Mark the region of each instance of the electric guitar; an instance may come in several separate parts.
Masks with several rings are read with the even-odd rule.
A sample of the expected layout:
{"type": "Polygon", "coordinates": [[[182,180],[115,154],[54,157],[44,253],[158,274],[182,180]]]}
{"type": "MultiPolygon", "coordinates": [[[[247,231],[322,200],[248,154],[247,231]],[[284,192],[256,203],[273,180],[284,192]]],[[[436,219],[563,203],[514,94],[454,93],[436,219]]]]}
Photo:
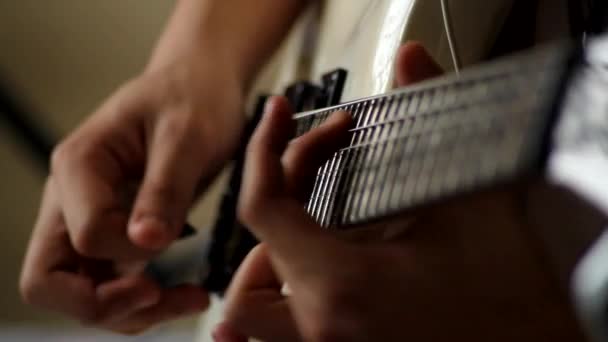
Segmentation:
{"type": "MultiPolygon", "coordinates": [[[[370,55],[358,54],[364,50],[361,46],[330,62],[323,57],[302,53],[310,42],[310,27],[324,28],[330,21],[310,26],[310,21],[319,20],[318,9],[312,9],[296,27],[286,50],[304,57],[305,62],[288,65],[273,84],[282,86],[291,82],[285,93],[296,110],[297,136],[319,126],[333,111],[344,110],[350,112],[356,122],[349,145],[340,150],[320,168],[306,209],[319,224],[333,231],[356,230],[360,224],[418,210],[487,190],[508,186],[522,190],[532,237],[539,240],[562,289],[574,298],[574,305],[590,334],[600,338],[608,337],[608,326],[604,322],[608,299],[608,268],[600,266],[608,257],[608,237],[603,231],[608,211],[608,128],[608,37],[589,40],[585,49],[569,45],[551,46],[410,87],[391,91],[394,53],[401,42],[416,36],[416,13],[442,13],[444,45],[435,49],[434,55],[446,54],[442,64],[459,68],[482,58],[506,14],[510,1],[497,2],[470,1],[471,6],[495,6],[493,20],[487,20],[486,35],[469,44],[467,59],[454,54],[453,36],[449,29],[453,20],[438,1],[360,1],[360,20],[345,37],[343,46],[357,46],[356,36],[375,33],[381,45],[369,47],[370,55]],[[363,65],[367,76],[341,69],[323,75],[321,86],[306,82],[292,83],[305,68],[308,75],[318,75],[320,70],[327,70],[334,62],[341,66],[363,65]],[[361,31],[366,21],[376,21],[368,31],[361,31]],[[554,208],[576,208],[581,210],[554,212],[554,208]]],[[[189,257],[181,266],[160,260],[147,270],[170,285],[189,276],[209,290],[222,294],[240,263],[256,241],[236,219],[236,206],[244,157],[244,148],[237,156],[227,190],[222,198],[217,222],[205,246],[194,244],[198,258],[189,257]]],[[[251,134],[262,109],[261,99],[247,131],[251,134]]],[[[321,34],[318,46],[330,45],[339,38],[321,34]]],[[[340,1],[326,3],[325,14],[338,12],[340,1]]]]}

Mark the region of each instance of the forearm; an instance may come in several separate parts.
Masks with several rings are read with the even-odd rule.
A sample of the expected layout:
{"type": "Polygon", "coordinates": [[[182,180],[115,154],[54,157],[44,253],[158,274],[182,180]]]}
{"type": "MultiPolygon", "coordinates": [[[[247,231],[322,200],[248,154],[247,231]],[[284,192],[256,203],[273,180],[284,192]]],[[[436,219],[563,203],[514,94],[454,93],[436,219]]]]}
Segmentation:
{"type": "Polygon", "coordinates": [[[185,56],[195,56],[195,58],[214,58],[221,62],[223,67],[236,74],[245,85],[249,83],[261,66],[283,39],[291,25],[309,0],[178,0],[175,10],[152,56],[148,69],[159,68],[177,58],[185,56]]]}

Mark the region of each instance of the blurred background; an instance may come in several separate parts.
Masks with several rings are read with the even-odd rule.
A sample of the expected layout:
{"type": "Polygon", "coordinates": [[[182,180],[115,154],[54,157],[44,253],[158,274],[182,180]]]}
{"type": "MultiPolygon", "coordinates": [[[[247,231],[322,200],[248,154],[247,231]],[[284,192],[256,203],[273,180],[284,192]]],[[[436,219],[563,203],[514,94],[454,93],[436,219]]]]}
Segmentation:
{"type": "MultiPolygon", "coordinates": [[[[101,1],[57,0],[49,1],[29,0],[7,1],[0,1],[0,110],[5,110],[0,117],[0,260],[0,340],[15,341],[25,337],[14,335],[25,330],[39,332],[32,335],[32,340],[53,340],[45,333],[47,329],[76,332],[77,327],[61,320],[58,316],[47,314],[22,304],[17,287],[19,272],[27,241],[36,216],[40,194],[46,173],[44,155],[50,146],[73,128],[122,82],[137,74],[143,66],[174,3],[169,0],[107,0],[101,1]],[[40,137],[36,145],[28,145],[15,131],[20,127],[22,133],[40,137]],[[41,132],[23,130],[28,120],[35,123],[41,132]],[[17,117],[8,114],[6,107],[12,107],[11,112],[24,111],[17,117]]],[[[185,335],[192,334],[193,322],[186,322],[174,329],[185,335]]]]}

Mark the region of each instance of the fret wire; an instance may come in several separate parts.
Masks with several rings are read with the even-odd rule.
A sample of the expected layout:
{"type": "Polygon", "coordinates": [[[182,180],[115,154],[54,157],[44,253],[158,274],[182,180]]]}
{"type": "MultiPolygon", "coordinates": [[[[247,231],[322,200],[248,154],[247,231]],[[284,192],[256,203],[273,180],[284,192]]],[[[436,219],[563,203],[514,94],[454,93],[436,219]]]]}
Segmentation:
{"type": "MultiPolygon", "coordinates": [[[[349,130],[350,133],[358,132],[384,125],[398,122],[408,120],[416,119],[431,115],[435,115],[439,113],[439,111],[430,111],[423,113],[416,113],[416,115],[411,115],[409,114],[405,117],[399,117],[391,119],[387,119],[384,121],[364,126],[355,128],[349,130]]],[[[444,109],[442,112],[458,109],[464,109],[465,107],[463,104],[462,106],[444,109]]],[[[343,149],[351,149],[358,146],[350,146],[343,149]]]]}
{"type": "MultiPolygon", "coordinates": [[[[431,197],[434,196],[439,196],[441,190],[440,186],[442,177],[441,172],[445,171],[447,165],[441,164],[450,156],[446,156],[445,151],[445,143],[447,130],[444,128],[447,121],[446,117],[450,114],[449,110],[442,112],[438,115],[437,115],[434,132],[432,133],[437,141],[439,148],[435,153],[435,158],[433,166],[430,172],[430,178],[427,190],[431,197]]],[[[434,99],[432,102],[436,108],[442,108],[443,106],[444,97],[445,93],[443,88],[437,88],[434,93],[434,99]]]]}
{"type": "MultiPolygon", "coordinates": [[[[359,175],[357,172],[357,165],[360,165],[363,160],[365,151],[361,150],[357,150],[355,153],[355,157],[353,161],[353,167],[351,171],[351,176],[348,184],[351,189],[347,192],[346,201],[344,207],[344,215],[346,221],[351,214],[351,213],[353,197],[356,193],[356,186],[359,175]]],[[[377,102],[376,100],[372,100],[372,101],[366,104],[365,108],[360,115],[361,121],[360,121],[363,125],[367,125],[370,121],[371,113],[374,109],[377,102]]],[[[360,131],[357,135],[356,144],[360,144],[362,140],[364,140],[366,136],[365,131],[360,131]]]]}
{"type": "MultiPolygon", "coordinates": [[[[532,128],[525,115],[536,102],[521,104],[522,112],[514,113],[512,107],[507,111],[496,112],[491,102],[498,98],[505,103],[521,97],[517,84],[520,80],[507,84],[498,77],[493,77],[485,85],[474,82],[458,82],[439,87],[435,91],[402,93],[402,97],[411,97],[410,103],[404,102],[406,116],[386,119],[389,108],[374,109],[373,105],[361,112],[349,147],[340,150],[334,157],[333,164],[319,171],[319,177],[324,177],[326,182],[317,195],[321,212],[320,219],[321,223],[334,222],[342,216],[342,223],[360,220],[363,214],[373,215],[383,209],[382,202],[382,187],[387,187],[386,191],[389,205],[401,208],[410,203],[416,203],[454,189],[460,191],[469,187],[491,182],[499,176],[511,173],[519,166],[518,162],[529,162],[522,153],[525,133],[532,128]],[[400,192],[398,201],[393,204],[391,192],[400,192]],[[367,193],[369,197],[363,206],[355,206],[367,193]],[[360,124],[366,125],[371,121],[374,127],[364,128],[360,124]],[[490,161],[496,155],[501,157],[495,162],[490,161]],[[513,161],[506,160],[508,156],[514,156],[513,161]],[[372,114],[373,120],[369,118],[365,114],[372,114]],[[397,167],[387,167],[395,162],[397,167]],[[400,153],[403,160],[396,159],[400,153]],[[353,215],[358,209],[361,213],[353,215]],[[513,115],[512,120],[506,114],[513,115]],[[412,158],[403,158],[411,154],[412,158]]],[[[389,96],[374,98],[376,104],[386,100],[389,96]]],[[[389,107],[393,104],[387,99],[389,107]]]]}
{"type": "MultiPolygon", "coordinates": [[[[390,140],[385,140],[376,144],[381,148],[387,145],[389,146],[398,144],[400,140],[401,141],[410,141],[414,138],[426,137],[428,140],[432,139],[431,135],[420,136],[422,135],[418,135],[414,136],[403,136],[396,139],[390,140]]],[[[359,166],[354,167],[350,168],[344,167],[339,170],[329,171],[321,175],[326,176],[331,174],[335,174],[337,172],[346,170],[353,169],[361,171],[368,171],[371,169],[375,169],[385,164],[377,163],[372,163],[371,165],[359,166]]],[[[421,151],[412,151],[410,145],[407,152],[401,154],[401,156],[406,157],[411,157],[421,153],[421,151]]],[[[428,152],[434,152],[437,150],[441,150],[441,146],[433,145],[431,150],[424,151],[425,155],[428,152]]],[[[402,160],[396,157],[390,161],[391,163],[395,160],[402,160]]]]}
{"type": "Polygon", "coordinates": [[[401,190],[396,194],[397,196],[396,200],[397,206],[401,206],[411,198],[412,193],[412,189],[415,184],[418,174],[417,172],[420,164],[420,155],[418,151],[418,146],[420,145],[420,141],[424,139],[424,136],[416,136],[408,139],[406,144],[404,146],[406,151],[404,156],[401,160],[401,166],[396,180],[399,185],[398,189],[401,190]]]}
{"type": "MultiPolygon", "coordinates": [[[[339,169],[340,165],[339,153],[334,153],[331,159],[331,165],[328,171],[327,181],[327,185],[323,192],[323,193],[328,195],[321,203],[321,216],[320,223],[323,227],[327,225],[327,219],[332,200],[331,194],[333,185],[334,185],[337,174],[334,174],[334,171],[339,169]]],[[[350,113],[352,110],[352,106],[347,106],[341,109],[350,113]]]]}
{"type": "Polygon", "coordinates": [[[457,147],[457,144],[448,142],[457,140],[458,130],[451,129],[452,126],[449,124],[449,120],[453,119],[453,112],[446,112],[441,118],[440,133],[442,136],[442,140],[447,142],[443,146],[444,151],[441,155],[443,156],[444,166],[440,168],[438,167],[435,169],[438,174],[432,174],[434,181],[435,179],[435,184],[437,195],[440,195],[445,189],[445,177],[448,172],[454,156],[454,151],[457,147]],[[454,137],[450,141],[450,136],[454,137]]]}
{"type": "MultiPolygon", "coordinates": [[[[343,170],[347,171],[341,180],[341,189],[337,189],[337,199],[338,201],[335,206],[337,211],[335,220],[338,221],[336,225],[342,223],[338,216],[343,210],[343,206],[347,198],[348,189],[350,188],[350,180],[352,176],[352,170],[350,170],[350,165],[356,165],[357,159],[357,151],[351,150],[346,151],[340,150],[338,154],[346,154],[343,159],[345,160],[343,170]]],[[[364,118],[363,114],[367,108],[368,102],[354,104],[354,108],[351,114],[356,122],[356,125],[360,125],[364,118]]],[[[358,134],[354,133],[351,137],[351,145],[355,143],[358,138],[358,134]]]]}
{"type": "Polygon", "coordinates": [[[327,203],[325,211],[323,214],[322,225],[328,227],[332,225],[334,216],[334,212],[336,197],[336,190],[341,179],[342,175],[342,165],[343,153],[339,152],[334,155],[334,157],[336,160],[336,167],[333,174],[327,194],[327,203]]]}
{"type": "MultiPolygon", "coordinates": [[[[387,167],[383,177],[384,181],[382,185],[385,190],[381,191],[379,201],[381,208],[385,208],[382,211],[386,212],[390,204],[390,193],[392,188],[390,185],[390,180],[392,175],[392,171],[397,168],[393,165],[393,167],[387,167]]],[[[395,154],[399,152],[397,141],[395,144],[387,143],[387,164],[391,165],[395,158],[395,154]]],[[[402,125],[394,123],[390,123],[387,135],[387,140],[394,136],[398,136],[402,125]]],[[[396,106],[393,112],[393,117],[399,116],[404,101],[404,96],[400,96],[395,99],[396,103],[396,106]]]]}
{"type": "MultiPolygon", "coordinates": [[[[367,165],[373,166],[378,156],[379,146],[373,142],[378,140],[377,139],[382,126],[375,126],[368,131],[370,146],[366,161],[367,165]]],[[[364,216],[370,200],[368,192],[363,192],[358,197],[358,199],[355,205],[360,216],[364,216]]],[[[374,172],[373,168],[367,168],[366,171],[364,166],[361,171],[362,176],[361,183],[362,190],[366,188],[369,182],[373,182],[374,172]]],[[[379,102],[375,109],[371,120],[376,123],[380,118],[386,104],[386,99],[382,98],[379,102]]]]}
{"type": "Polygon", "coordinates": [[[484,139],[484,135],[488,133],[484,131],[484,122],[488,114],[487,112],[481,110],[477,107],[468,109],[468,114],[470,122],[470,125],[473,129],[473,135],[472,139],[469,139],[468,153],[470,169],[466,174],[463,183],[464,187],[474,187],[480,180],[480,176],[479,171],[482,160],[479,158],[483,157],[480,149],[481,145],[475,142],[476,138],[484,140],[486,144],[490,144],[491,140],[484,139]]]}
{"type": "MultiPolygon", "coordinates": [[[[415,122],[412,120],[407,120],[399,123],[397,135],[402,131],[407,134],[404,138],[397,140],[396,153],[401,153],[402,159],[397,159],[394,174],[394,178],[392,181],[392,185],[389,190],[388,199],[390,209],[397,208],[400,196],[400,192],[397,183],[401,170],[403,167],[403,159],[405,159],[403,155],[407,153],[406,148],[412,138],[409,136],[415,122]]],[[[403,109],[403,115],[407,116],[409,112],[409,108],[412,104],[412,96],[408,96],[403,109]]]]}
{"type": "MultiPolygon", "coordinates": [[[[353,180],[356,176],[356,168],[360,163],[361,151],[357,150],[349,150],[352,154],[351,161],[347,167],[349,168],[347,176],[347,180],[345,190],[347,190],[343,196],[343,199],[340,208],[345,215],[347,216],[348,204],[351,200],[353,184],[353,180]]],[[[358,114],[357,127],[361,125],[365,125],[368,117],[366,114],[369,109],[373,107],[375,102],[365,102],[358,114]]],[[[353,133],[353,137],[351,145],[356,145],[361,141],[364,131],[353,133]]]]}
{"type": "Polygon", "coordinates": [[[474,179],[474,167],[477,163],[476,156],[473,152],[478,144],[475,141],[475,137],[471,138],[473,135],[470,128],[469,133],[466,137],[462,143],[462,149],[466,151],[464,164],[466,172],[462,172],[460,183],[459,191],[467,189],[473,185],[474,179]]]}
{"type": "MultiPolygon", "coordinates": [[[[415,118],[410,118],[424,123],[424,125],[417,125],[417,127],[424,127],[416,129],[419,131],[414,135],[433,135],[437,131],[433,126],[430,130],[428,127],[430,126],[427,123],[429,119],[428,117],[426,118],[416,116],[415,118]]],[[[387,141],[382,140],[378,140],[380,141],[371,142],[364,145],[358,145],[349,147],[348,149],[353,149],[360,148],[366,146],[383,144],[387,141]]],[[[435,113],[434,120],[438,120],[440,117],[442,122],[446,122],[447,121],[442,119],[447,117],[444,112],[443,114],[435,113]]],[[[391,140],[400,139],[405,136],[395,136],[388,139],[391,140]]],[[[452,125],[448,125],[445,127],[452,127],[452,125]]],[[[415,134],[411,134],[407,136],[412,136],[415,134]]],[[[471,126],[470,122],[468,125],[471,126]]]]}
{"type": "MultiPolygon", "coordinates": [[[[487,112],[483,111],[479,108],[471,108],[470,110],[471,116],[474,116],[477,131],[476,135],[482,140],[485,141],[485,145],[492,146],[493,141],[496,137],[489,125],[488,119],[492,112],[487,112]]],[[[471,158],[475,158],[474,163],[476,166],[470,171],[468,176],[470,179],[470,187],[483,182],[482,166],[485,158],[484,147],[482,144],[475,144],[471,138],[472,143],[470,152],[471,158]]]]}
{"type": "Polygon", "coordinates": [[[324,168],[326,171],[324,176],[322,177],[320,189],[320,194],[318,204],[319,202],[315,215],[317,222],[321,225],[323,225],[323,220],[325,211],[327,205],[326,196],[328,189],[329,184],[331,181],[331,175],[336,162],[335,158],[332,158],[326,162],[324,168]]]}
{"type": "Polygon", "coordinates": [[[467,136],[465,128],[467,123],[463,124],[461,111],[455,111],[453,115],[461,123],[456,126],[455,133],[454,147],[452,151],[452,164],[448,171],[446,174],[446,182],[445,180],[446,191],[451,192],[457,191],[459,188],[459,180],[463,164],[466,168],[466,151],[461,145],[463,141],[467,136]]]}
{"type": "MultiPolygon", "coordinates": [[[[321,203],[319,194],[323,194],[323,189],[325,185],[326,179],[327,178],[322,175],[327,172],[327,169],[329,165],[329,162],[325,162],[320,168],[316,182],[317,190],[316,194],[313,194],[313,205],[309,213],[316,221],[318,221],[321,203]]],[[[329,114],[329,112],[323,112],[322,116],[327,117],[329,114]]],[[[317,124],[313,129],[319,126],[317,124]]]]}
{"type": "MultiPolygon", "coordinates": [[[[414,153],[414,157],[407,161],[407,165],[405,169],[405,174],[401,178],[403,179],[403,183],[400,197],[398,202],[400,206],[407,206],[411,205],[411,201],[413,196],[413,189],[415,185],[416,180],[419,173],[420,165],[420,157],[414,153]]],[[[422,137],[417,137],[413,139],[411,143],[414,147],[412,148],[416,149],[422,137]]]]}
{"type": "Polygon", "coordinates": [[[333,222],[335,216],[334,212],[336,204],[336,200],[337,190],[343,176],[343,153],[339,152],[334,155],[336,162],[335,169],[332,174],[330,180],[329,186],[327,190],[327,195],[325,209],[323,213],[322,222],[323,226],[330,226],[333,222]]]}
{"type": "Polygon", "coordinates": [[[315,216],[319,225],[324,226],[324,221],[328,206],[329,202],[328,191],[330,184],[332,181],[337,161],[334,154],[326,163],[327,167],[327,171],[323,175],[322,180],[322,184],[321,189],[318,195],[318,204],[315,216]]]}
{"type": "MultiPolygon", "coordinates": [[[[388,143],[385,145],[390,146],[392,150],[389,156],[387,163],[389,165],[394,165],[391,167],[386,166],[386,171],[383,178],[385,179],[384,184],[389,188],[380,195],[379,200],[382,204],[383,210],[386,211],[391,207],[391,201],[392,193],[395,189],[396,179],[399,169],[401,159],[408,158],[404,149],[409,139],[412,123],[411,121],[405,123],[405,121],[395,127],[395,131],[393,139],[398,139],[395,144],[388,143]],[[402,134],[403,131],[406,134],[402,134]]],[[[403,106],[399,105],[396,112],[398,116],[403,111],[403,115],[407,115],[409,109],[408,105],[413,103],[410,101],[403,106]]],[[[389,140],[391,137],[389,131],[389,140]]]]}
{"type": "MultiPolygon", "coordinates": [[[[323,175],[329,172],[331,165],[331,160],[324,163],[322,167],[321,166],[320,176],[318,180],[319,186],[318,194],[317,194],[315,203],[316,203],[315,207],[312,212],[313,219],[319,223],[320,218],[323,207],[323,199],[321,195],[325,193],[325,189],[327,185],[327,177],[323,175]]],[[[331,112],[328,111],[326,115],[327,117],[330,116],[333,111],[331,112]]]]}
{"type": "MultiPolygon", "coordinates": [[[[345,154],[341,151],[339,151],[334,155],[337,160],[337,165],[334,176],[333,176],[327,193],[329,194],[328,200],[327,211],[324,217],[324,223],[329,226],[333,224],[333,222],[337,216],[334,212],[336,209],[336,200],[338,188],[343,177],[343,171],[347,168],[343,167],[347,165],[348,161],[344,162],[343,159],[346,159],[342,156],[345,154]]],[[[349,106],[345,109],[353,115],[356,113],[358,108],[354,106],[349,106]]]]}
{"type": "MultiPolygon", "coordinates": [[[[405,169],[405,173],[402,179],[404,179],[403,188],[400,195],[397,201],[398,205],[402,205],[405,201],[406,196],[408,196],[407,189],[408,184],[415,178],[410,176],[409,176],[412,169],[416,170],[415,167],[417,164],[416,158],[414,157],[407,161],[406,162],[405,169]]],[[[414,153],[417,151],[417,146],[419,141],[423,136],[416,134],[409,137],[408,142],[405,146],[405,154],[414,153]]],[[[423,122],[420,118],[414,118],[414,121],[410,129],[415,132],[416,130],[423,122]]],[[[417,102],[413,102],[413,106],[417,106],[417,102]]],[[[412,112],[410,109],[410,116],[412,112]]]]}
{"type": "MultiPolygon", "coordinates": [[[[315,181],[309,202],[308,203],[306,210],[309,214],[310,215],[314,217],[314,208],[316,207],[316,203],[317,195],[319,191],[319,182],[321,178],[322,168],[319,168],[315,181]]],[[[311,127],[314,125],[314,121],[318,119],[316,115],[313,120],[311,122],[311,127]]],[[[322,112],[318,114],[321,115],[325,112],[322,112]]]]}
{"type": "MultiPolygon", "coordinates": [[[[377,147],[373,143],[374,135],[378,127],[374,127],[364,132],[364,140],[368,146],[363,151],[363,156],[357,172],[357,180],[355,184],[355,189],[359,188],[362,190],[355,193],[352,203],[353,208],[351,211],[351,215],[355,215],[356,218],[365,207],[365,203],[367,203],[367,199],[366,194],[362,192],[364,190],[369,174],[365,169],[369,165],[373,162],[373,157],[377,147]],[[360,203],[364,200],[363,204],[360,203]]],[[[378,100],[374,106],[371,109],[369,113],[368,123],[372,123],[376,121],[380,110],[382,109],[384,102],[384,98],[378,100]]]]}
{"type": "MultiPolygon", "coordinates": [[[[346,197],[344,191],[348,189],[348,179],[351,172],[347,172],[339,178],[340,183],[336,187],[336,202],[334,205],[335,209],[331,221],[330,226],[334,225],[338,226],[342,223],[339,218],[342,210],[341,206],[346,197]]],[[[339,150],[337,153],[343,156],[344,163],[338,170],[342,173],[349,170],[347,168],[353,160],[353,151],[345,151],[339,150]]],[[[351,115],[356,124],[359,124],[361,116],[359,112],[363,110],[364,104],[358,103],[353,105],[353,109],[351,115]]],[[[352,134],[350,144],[353,144],[356,138],[356,134],[352,134]]]]}
{"type": "Polygon", "coordinates": [[[412,158],[402,158],[401,167],[404,167],[405,174],[402,178],[398,172],[397,177],[403,179],[403,187],[400,192],[398,199],[396,202],[399,207],[403,201],[404,195],[407,189],[408,179],[411,180],[412,177],[408,177],[410,171],[416,162],[416,158],[414,155],[418,142],[421,138],[421,137],[416,130],[423,122],[423,116],[419,117],[416,114],[420,103],[419,96],[421,94],[416,94],[411,98],[410,103],[407,109],[407,116],[411,117],[412,123],[408,137],[406,140],[404,154],[409,155],[411,150],[412,158]]]}
{"type": "Polygon", "coordinates": [[[428,197],[428,187],[431,180],[430,177],[435,161],[436,153],[428,153],[431,151],[435,150],[433,144],[433,138],[434,134],[433,130],[437,117],[435,116],[429,116],[425,125],[432,128],[429,129],[430,133],[425,138],[429,142],[422,147],[426,149],[422,151],[423,156],[421,160],[421,177],[418,177],[414,191],[414,198],[416,198],[418,203],[428,197]]]}
{"type": "MultiPolygon", "coordinates": [[[[382,195],[384,186],[386,182],[386,175],[393,149],[393,144],[382,144],[381,157],[379,163],[381,165],[385,164],[385,168],[379,170],[377,178],[378,180],[375,187],[372,191],[371,198],[371,202],[376,204],[374,209],[377,213],[381,211],[382,204],[380,200],[382,195]]],[[[389,99],[384,118],[384,119],[392,117],[394,113],[393,108],[399,107],[399,98],[393,96],[389,99]]],[[[392,129],[392,124],[386,124],[381,133],[381,138],[385,140],[390,136],[392,129]]]]}
{"type": "MultiPolygon", "coordinates": [[[[355,169],[359,162],[360,156],[361,155],[360,151],[354,150],[348,150],[347,153],[349,157],[349,162],[345,164],[348,172],[346,174],[337,208],[340,211],[337,219],[342,222],[346,222],[345,217],[347,210],[347,205],[350,200],[350,196],[352,195],[352,181],[355,176],[355,169]]],[[[373,102],[366,102],[361,105],[357,111],[357,126],[364,124],[366,118],[365,114],[370,106],[373,106],[373,102]]],[[[356,144],[361,138],[362,132],[357,132],[353,134],[351,141],[351,145],[356,144]]]]}
{"type": "MultiPolygon", "coordinates": [[[[379,169],[374,172],[374,176],[371,180],[372,188],[370,191],[367,207],[363,209],[364,215],[371,216],[373,215],[372,211],[378,211],[378,202],[376,199],[378,191],[381,191],[381,186],[378,184],[383,180],[379,176],[382,172],[382,167],[385,156],[388,143],[386,144],[378,144],[377,151],[377,155],[374,162],[380,166],[379,169]]],[[[394,97],[387,97],[384,107],[379,116],[379,120],[385,120],[388,116],[393,105],[394,97]]],[[[375,137],[378,141],[384,136],[388,136],[388,125],[384,125],[379,127],[375,137]]]]}

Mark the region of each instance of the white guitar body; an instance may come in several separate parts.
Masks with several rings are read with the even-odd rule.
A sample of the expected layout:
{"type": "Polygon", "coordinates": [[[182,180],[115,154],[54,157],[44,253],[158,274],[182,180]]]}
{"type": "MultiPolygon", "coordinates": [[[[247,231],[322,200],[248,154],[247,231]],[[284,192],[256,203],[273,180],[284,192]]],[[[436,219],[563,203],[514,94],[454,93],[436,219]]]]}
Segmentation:
{"type": "MultiPolygon", "coordinates": [[[[454,70],[442,13],[440,0],[329,0],[310,7],[294,26],[289,36],[260,76],[252,91],[252,96],[262,93],[282,94],[284,89],[293,82],[301,80],[319,81],[321,75],[337,68],[346,69],[348,73],[342,99],[346,101],[384,93],[393,88],[394,62],[397,49],[403,42],[413,40],[422,43],[446,71],[454,70]]],[[[513,0],[450,0],[448,4],[453,27],[453,33],[462,65],[466,67],[479,61],[488,53],[511,8],[513,0]]],[[[214,326],[222,320],[222,300],[214,297],[209,311],[202,317],[199,333],[199,341],[212,341],[210,334],[214,326]]]]}

